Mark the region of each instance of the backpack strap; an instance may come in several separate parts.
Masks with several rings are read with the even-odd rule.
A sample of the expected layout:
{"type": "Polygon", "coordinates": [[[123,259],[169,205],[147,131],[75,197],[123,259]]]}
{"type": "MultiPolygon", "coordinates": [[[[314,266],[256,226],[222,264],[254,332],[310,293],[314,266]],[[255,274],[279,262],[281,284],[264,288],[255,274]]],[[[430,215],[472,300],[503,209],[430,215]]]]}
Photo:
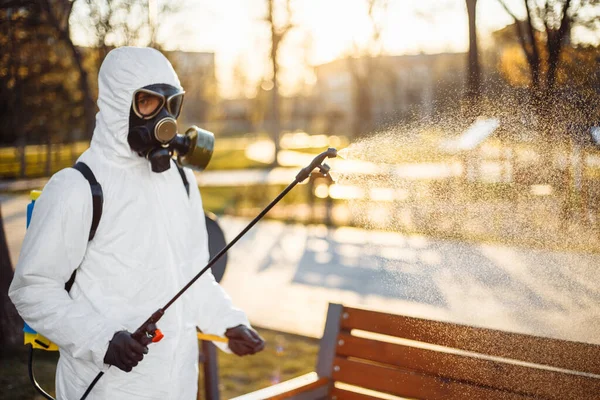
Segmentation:
{"type": "MultiPolygon", "coordinates": [[[[93,210],[92,223],[89,234],[88,241],[91,241],[94,237],[101,218],[103,207],[103,193],[101,185],[96,179],[90,168],[84,162],[78,162],[72,167],[79,171],[85,178],[89,182],[92,195],[92,201],[93,210]]],[[[74,282],[77,270],[75,270],[65,284],[65,290],[69,292],[74,282]]]]}
{"type": "Polygon", "coordinates": [[[79,171],[86,179],[89,182],[92,195],[93,204],[93,211],[92,224],[90,230],[88,241],[91,241],[94,237],[101,218],[103,207],[103,192],[101,186],[96,179],[91,169],[83,162],[78,162],[72,167],[79,171]]]}
{"type": "Polygon", "coordinates": [[[186,176],[184,169],[178,164],[175,161],[175,164],[182,179],[186,192],[189,198],[190,191],[189,187],[189,183],[186,176]]]}

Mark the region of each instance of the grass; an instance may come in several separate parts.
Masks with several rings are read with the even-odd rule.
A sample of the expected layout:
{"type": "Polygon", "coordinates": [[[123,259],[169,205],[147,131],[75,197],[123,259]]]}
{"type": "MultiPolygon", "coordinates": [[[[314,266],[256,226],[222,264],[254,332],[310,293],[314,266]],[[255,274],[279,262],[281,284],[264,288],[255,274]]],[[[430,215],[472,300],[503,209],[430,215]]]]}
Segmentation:
{"type": "MultiPolygon", "coordinates": [[[[52,173],[72,165],[75,157],[81,154],[88,146],[88,142],[78,142],[71,145],[53,145],[50,152],[52,173]]],[[[46,146],[42,145],[30,145],[25,148],[26,172],[26,177],[38,177],[46,175],[47,158],[48,154],[46,146]]],[[[0,148],[0,178],[17,178],[20,174],[20,157],[15,147],[8,147],[6,148],[0,148]]]]}
{"type": "MultiPolygon", "coordinates": [[[[0,357],[0,394],[0,400],[33,400],[44,399],[35,390],[29,380],[27,363],[28,359],[28,349],[24,346],[16,350],[0,357]]],[[[43,389],[52,394],[54,390],[54,380],[55,368],[58,357],[58,352],[54,352],[36,351],[34,361],[34,371],[37,380],[43,389]]]]}
{"type": "MultiPolygon", "coordinates": [[[[239,357],[218,351],[219,369],[220,382],[219,383],[221,398],[226,399],[269,386],[277,382],[293,378],[314,370],[318,348],[318,340],[301,336],[266,329],[256,328],[262,337],[266,339],[267,345],[264,351],[253,356],[239,357]]],[[[32,400],[43,399],[37,393],[29,381],[27,366],[27,352],[25,347],[0,358],[0,400],[32,400]]],[[[36,351],[34,369],[38,381],[43,389],[54,395],[54,376],[58,353],[50,352],[36,351]]],[[[203,384],[200,373],[198,399],[202,398],[203,384]]]]}
{"type": "MultiPolygon", "coordinates": [[[[214,187],[200,187],[203,203],[203,207],[208,210],[217,214],[235,214],[242,210],[248,210],[261,209],[265,207],[279,194],[284,190],[285,186],[281,185],[255,185],[231,187],[232,186],[214,187]]],[[[307,203],[309,196],[306,186],[302,185],[298,185],[283,198],[278,204],[280,206],[288,206],[299,205],[307,203]]]]}
{"type": "MultiPolygon", "coordinates": [[[[600,226],[586,226],[576,220],[560,226],[556,220],[564,205],[562,201],[564,187],[562,180],[547,181],[542,172],[553,178],[547,169],[533,164],[525,175],[553,185],[556,192],[546,197],[532,196],[525,184],[477,182],[459,185],[456,180],[424,181],[410,183],[411,200],[394,202],[389,225],[378,227],[405,233],[425,234],[434,237],[503,244],[562,250],[600,251],[600,241],[596,235],[600,226]],[[410,221],[398,221],[401,212],[408,212],[410,221]]],[[[201,186],[204,209],[220,214],[254,217],[284,189],[283,185],[201,186]]],[[[291,222],[324,223],[323,200],[313,195],[306,185],[299,185],[286,196],[266,217],[291,222]],[[311,204],[316,204],[316,208],[311,210],[311,204]]],[[[246,147],[267,137],[263,135],[232,138],[218,138],[208,171],[265,168],[266,164],[247,158],[246,147]]],[[[389,163],[434,161],[443,156],[426,151],[427,144],[402,144],[402,151],[398,151],[398,146],[387,148],[384,141],[381,161],[389,163]]],[[[385,207],[385,203],[334,200],[333,205],[346,207],[351,212],[343,212],[344,218],[331,220],[332,225],[365,227],[365,215],[374,204],[385,207]]],[[[296,143],[290,135],[284,147],[294,151],[313,154],[324,150],[325,137],[311,144],[304,135],[296,143]]],[[[45,165],[45,146],[29,146],[26,159],[38,168],[45,165]]],[[[590,185],[595,184],[594,177],[600,176],[600,162],[594,160],[582,172],[582,178],[590,185]]],[[[2,166],[15,155],[13,149],[0,149],[0,177],[2,177],[2,166]]],[[[491,140],[482,151],[491,154],[499,153],[503,144],[491,140]]],[[[530,145],[520,144],[513,149],[521,157],[534,151],[530,145]]],[[[357,180],[354,184],[365,188],[372,184],[377,185],[377,176],[372,182],[357,180]]],[[[64,157],[68,148],[54,146],[58,158],[64,157]]],[[[87,144],[77,143],[75,149],[83,149],[87,144]]],[[[561,147],[554,151],[565,155],[565,149],[561,147]]],[[[588,156],[599,158],[598,152],[590,152],[588,156]]],[[[340,149],[348,144],[340,139],[340,149]]],[[[28,171],[37,171],[29,166],[28,171]]]]}
{"type": "MultiPolygon", "coordinates": [[[[245,148],[256,139],[242,137],[233,139],[229,138],[219,139],[215,142],[215,149],[210,163],[207,170],[220,170],[243,169],[264,168],[265,164],[245,157],[245,148]]],[[[52,174],[64,168],[70,167],[78,156],[89,146],[89,142],[78,142],[71,145],[53,145],[50,152],[51,162],[50,170],[52,174]]],[[[26,177],[32,178],[45,176],[48,153],[45,145],[31,145],[26,147],[25,151],[26,167],[26,177]]],[[[0,148],[0,178],[15,178],[20,176],[20,157],[15,147],[0,148]]]]}
{"type": "MultiPolygon", "coordinates": [[[[264,329],[257,329],[268,345],[263,352],[252,356],[240,357],[219,352],[220,393],[222,398],[226,399],[237,396],[270,386],[275,383],[284,381],[304,374],[314,370],[318,351],[318,340],[311,338],[264,329]]],[[[202,381],[199,386],[202,388],[202,381]]]]}
{"type": "Polygon", "coordinates": [[[216,149],[206,170],[208,171],[221,170],[248,169],[264,168],[266,164],[247,158],[244,149],[237,149],[224,150],[218,150],[216,149]]]}
{"type": "MultiPolygon", "coordinates": [[[[392,164],[396,163],[447,162],[457,160],[456,156],[446,154],[438,150],[440,137],[436,136],[414,142],[410,141],[400,142],[391,138],[383,138],[377,153],[379,162],[392,164]]],[[[216,138],[213,156],[207,170],[211,171],[218,170],[246,169],[265,168],[269,165],[248,158],[245,151],[248,146],[258,141],[268,139],[265,135],[248,135],[232,138],[216,138]]],[[[54,173],[61,169],[71,166],[77,156],[83,152],[88,146],[89,142],[79,142],[72,144],[52,145],[50,173],[54,173]]],[[[26,170],[26,177],[40,177],[46,175],[47,157],[48,153],[46,145],[30,145],[25,148],[26,170]]],[[[16,147],[12,147],[0,148],[0,178],[17,178],[20,174],[20,158],[16,147]]],[[[288,145],[282,148],[304,153],[317,154],[326,149],[325,140],[320,140],[312,144],[306,140],[296,145],[291,141],[287,139],[288,145]]],[[[373,161],[374,154],[373,145],[367,140],[366,145],[361,145],[359,140],[352,157],[373,161]],[[363,151],[357,150],[364,147],[363,151]]],[[[538,151],[535,145],[520,143],[511,145],[517,156],[538,151]]],[[[596,162],[584,168],[583,172],[585,177],[594,178],[600,175],[600,165],[596,162]]],[[[489,139],[483,148],[487,151],[497,152],[506,146],[497,140],[489,139]]],[[[337,145],[338,150],[349,146],[348,139],[341,137],[332,137],[330,141],[337,145]]],[[[558,145],[552,149],[555,154],[567,154],[569,149],[558,145]]],[[[585,149],[586,155],[594,157],[600,157],[598,149],[585,149]]]]}
{"type": "MultiPolygon", "coordinates": [[[[561,214],[566,206],[561,195],[535,196],[512,184],[476,184],[462,186],[432,185],[425,197],[393,202],[376,202],[369,200],[333,200],[331,226],[349,226],[361,228],[386,230],[400,233],[425,235],[432,238],[458,240],[466,242],[498,244],[548,250],[565,251],[600,252],[600,225],[591,227],[590,223],[575,217],[562,220],[561,214]],[[386,209],[389,217],[385,223],[377,220],[375,212],[379,208],[386,209]]],[[[264,185],[237,187],[201,187],[204,208],[215,213],[253,218],[283,190],[283,186],[264,185]]],[[[325,223],[327,201],[311,195],[307,185],[298,185],[263,218],[295,223],[325,223]]],[[[574,213],[580,212],[580,208],[572,207],[574,213]]]]}

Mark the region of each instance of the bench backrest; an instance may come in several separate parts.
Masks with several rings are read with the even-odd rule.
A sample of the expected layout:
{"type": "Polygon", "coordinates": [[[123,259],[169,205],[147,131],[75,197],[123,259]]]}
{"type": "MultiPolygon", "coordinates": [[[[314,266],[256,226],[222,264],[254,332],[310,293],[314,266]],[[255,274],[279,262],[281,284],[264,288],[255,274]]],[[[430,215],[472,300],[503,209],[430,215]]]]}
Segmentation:
{"type": "MultiPolygon", "coordinates": [[[[393,395],[419,399],[529,399],[533,398],[554,399],[600,399],[600,346],[596,345],[527,335],[370,311],[330,304],[326,326],[320,349],[317,373],[338,382],[393,395]]],[[[376,399],[366,394],[359,394],[337,387],[332,389],[331,397],[355,399],[376,399]]]]}

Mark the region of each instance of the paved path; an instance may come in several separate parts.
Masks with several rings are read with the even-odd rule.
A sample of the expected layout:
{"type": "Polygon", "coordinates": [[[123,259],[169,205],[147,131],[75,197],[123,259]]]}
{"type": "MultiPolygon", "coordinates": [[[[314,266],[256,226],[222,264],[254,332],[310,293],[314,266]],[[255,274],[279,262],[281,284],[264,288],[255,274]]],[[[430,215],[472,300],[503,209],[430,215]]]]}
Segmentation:
{"type": "MultiPolygon", "coordinates": [[[[321,335],[328,301],[392,312],[481,326],[596,343],[600,343],[600,255],[542,251],[489,245],[481,245],[351,228],[329,228],[322,226],[288,225],[273,221],[264,221],[256,225],[230,252],[228,269],[222,283],[237,304],[246,310],[255,325],[313,336],[321,335]]],[[[24,232],[26,196],[0,195],[3,217],[12,257],[15,264],[24,232]]],[[[220,221],[228,239],[232,239],[246,224],[247,220],[223,216],[220,221]]]]}

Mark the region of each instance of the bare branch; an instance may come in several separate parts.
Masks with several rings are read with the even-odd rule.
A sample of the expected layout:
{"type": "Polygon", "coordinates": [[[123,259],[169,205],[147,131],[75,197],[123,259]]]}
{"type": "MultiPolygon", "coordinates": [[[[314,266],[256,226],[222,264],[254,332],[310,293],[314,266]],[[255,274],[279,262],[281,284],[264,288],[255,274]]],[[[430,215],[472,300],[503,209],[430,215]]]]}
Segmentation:
{"type": "Polygon", "coordinates": [[[519,21],[519,20],[516,15],[512,12],[504,1],[505,0],[497,0],[498,2],[504,9],[515,21],[519,21]]]}
{"type": "Polygon", "coordinates": [[[569,13],[569,9],[571,5],[571,0],[566,0],[562,10],[562,13],[560,27],[558,31],[559,40],[563,41],[562,40],[564,36],[565,36],[569,29],[571,20],[570,21],[569,13]]]}
{"type": "Polygon", "coordinates": [[[523,29],[523,21],[517,18],[517,16],[511,11],[503,0],[497,0],[500,4],[511,17],[513,18],[516,32],[519,42],[523,51],[524,52],[530,66],[534,61],[533,55],[526,42],[525,33],[523,29]]]}

